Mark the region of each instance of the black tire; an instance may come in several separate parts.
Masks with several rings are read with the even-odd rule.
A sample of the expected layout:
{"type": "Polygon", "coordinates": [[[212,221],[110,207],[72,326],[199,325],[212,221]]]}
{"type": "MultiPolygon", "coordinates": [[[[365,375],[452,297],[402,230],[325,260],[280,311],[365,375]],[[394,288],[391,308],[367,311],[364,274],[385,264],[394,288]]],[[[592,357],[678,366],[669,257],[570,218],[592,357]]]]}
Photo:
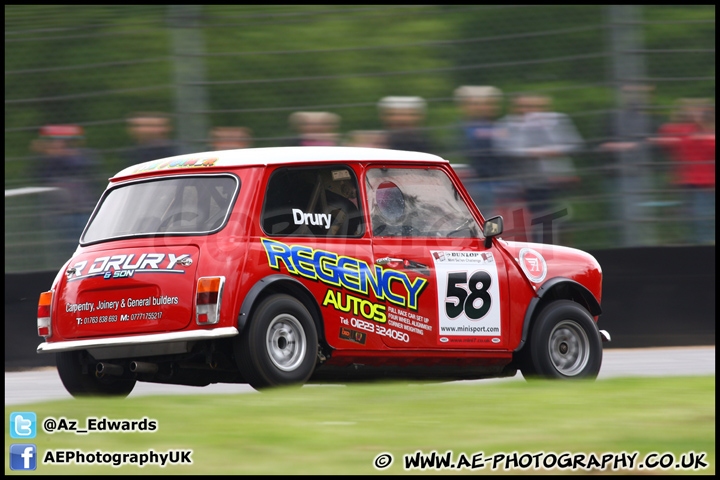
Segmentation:
{"type": "Polygon", "coordinates": [[[555,379],[596,379],[602,363],[602,344],[599,332],[593,318],[587,310],[577,303],[567,300],[558,300],[547,305],[540,313],[533,325],[528,345],[530,351],[525,352],[522,373],[525,378],[537,377],[555,379]]]}
{"type": "Polygon", "coordinates": [[[135,379],[125,379],[107,375],[98,377],[95,372],[96,361],[87,362],[87,367],[83,369],[83,357],[90,357],[83,351],[71,351],[69,352],[60,352],[56,354],[57,369],[62,382],[66,389],[73,397],[98,396],[107,396],[126,397],[133,389],[136,383],[135,379]]]}
{"type": "Polygon", "coordinates": [[[239,370],[247,382],[255,389],[270,387],[305,383],[313,373],[317,359],[318,345],[317,331],[312,316],[301,302],[289,295],[279,294],[268,297],[257,307],[243,333],[235,341],[235,354],[239,370]]]}

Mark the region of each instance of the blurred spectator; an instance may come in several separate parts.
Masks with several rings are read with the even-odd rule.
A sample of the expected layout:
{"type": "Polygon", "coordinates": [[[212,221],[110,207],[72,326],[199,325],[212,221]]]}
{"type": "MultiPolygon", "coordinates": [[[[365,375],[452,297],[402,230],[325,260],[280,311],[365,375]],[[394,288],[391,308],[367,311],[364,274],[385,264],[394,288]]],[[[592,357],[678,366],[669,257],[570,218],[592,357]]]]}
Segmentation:
{"type": "Polygon", "coordinates": [[[613,112],[607,123],[606,136],[611,139],[599,145],[599,152],[609,154],[609,158],[597,157],[597,161],[606,165],[605,189],[613,198],[611,216],[623,223],[623,244],[650,245],[655,243],[657,235],[656,230],[651,222],[637,220],[641,218],[651,218],[659,214],[656,208],[663,208],[666,201],[655,198],[655,184],[664,181],[655,174],[660,170],[651,165],[657,154],[655,145],[647,139],[657,128],[657,122],[649,107],[652,103],[651,96],[655,89],[654,85],[630,83],[621,86],[618,109],[613,112]]]}
{"type": "Polygon", "coordinates": [[[241,127],[214,127],[211,132],[211,140],[213,150],[226,150],[248,148],[253,147],[253,133],[249,128],[241,127]]]}
{"type": "Polygon", "coordinates": [[[651,140],[667,149],[674,166],[671,183],[682,190],[684,196],[684,203],[688,206],[687,214],[692,220],[694,227],[686,239],[690,243],[714,243],[715,189],[715,117],[714,104],[708,99],[681,99],[678,111],[671,117],[671,121],[661,126],[658,130],[659,136],[651,140]]]}
{"type": "MultiPolygon", "coordinates": [[[[651,102],[650,96],[654,90],[654,86],[641,84],[626,84],[621,87],[621,109],[613,112],[612,116],[608,117],[605,127],[605,138],[611,138],[598,145],[597,149],[599,153],[611,154],[608,158],[599,157],[606,164],[607,190],[621,194],[617,197],[623,202],[627,202],[629,193],[627,188],[623,189],[623,182],[628,183],[628,177],[641,177],[644,183],[650,182],[651,172],[646,166],[655,156],[654,145],[648,136],[657,129],[658,123],[651,114],[648,108],[651,102]]],[[[647,185],[643,188],[631,181],[630,190],[640,191],[650,189],[647,185]]],[[[612,215],[624,219],[621,207],[612,215]]],[[[634,195],[634,203],[640,202],[640,195],[634,195]]]]}
{"type": "Polygon", "coordinates": [[[131,164],[141,163],[167,157],[178,155],[179,153],[176,147],[169,138],[172,129],[169,116],[163,113],[157,112],[139,112],[134,114],[127,119],[129,133],[135,141],[136,145],[130,152],[128,156],[131,164]]]}
{"type": "Polygon", "coordinates": [[[103,188],[97,182],[100,161],[95,153],[84,147],[84,132],[81,126],[73,125],[47,125],[40,129],[39,138],[32,142],[31,149],[40,154],[39,166],[36,171],[37,180],[43,185],[57,188],[49,195],[50,201],[46,210],[49,215],[50,226],[54,229],[61,239],[67,241],[74,248],[103,188]]]}
{"type": "Polygon", "coordinates": [[[344,144],[346,146],[361,147],[378,148],[386,148],[386,140],[384,131],[374,130],[356,130],[347,133],[344,144]]]}
{"type": "Polygon", "coordinates": [[[623,107],[619,121],[610,121],[606,132],[609,137],[615,137],[614,131],[623,138],[614,138],[610,141],[600,144],[600,150],[617,153],[632,152],[647,148],[646,137],[656,129],[657,125],[647,108],[651,102],[651,96],[655,88],[651,85],[637,84],[626,84],[621,87],[622,103],[623,107]]]}
{"type": "Polygon", "coordinates": [[[340,116],[329,112],[295,112],[289,116],[290,123],[297,134],[297,137],[291,141],[290,146],[335,146],[339,144],[339,136],[337,132],[340,122],[340,116]]]}
{"type": "Polygon", "coordinates": [[[426,103],[421,97],[395,96],[389,96],[381,99],[378,105],[382,122],[386,129],[386,142],[387,148],[392,149],[433,153],[434,149],[421,127],[425,117],[426,103]]]}
{"type": "Polygon", "coordinates": [[[694,212],[697,238],[702,243],[714,244],[715,240],[715,113],[714,102],[707,106],[703,114],[701,123],[702,131],[696,138],[700,152],[697,168],[697,178],[693,187],[692,202],[694,212]]]}
{"type": "MultiPolygon", "coordinates": [[[[679,163],[675,166],[679,168],[675,173],[682,175],[682,157],[684,149],[690,143],[682,141],[691,135],[703,131],[703,118],[707,107],[704,99],[680,99],[677,103],[677,107],[670,115],[670,121],[661,125],[657,130],[657,136],[649,139],[650,142],[662,146],[670,155],[673,160],[679,163]]],[[[675,177],[675,184],[681,177],[675,177]]]]}
{"type": "Polygon", "coordinates": [[[466,187],[485,216],[493,216],[496,212],[496,197],[501,188],[498,177],[503,176],[501,157],[497,151],[496,138],[498,131],[497,121],[502,93],[498,88],[490,86],[463,86],[456,89],[454,93],[455,99],[463,115],[463,119],[459,126],[461,134],[461,148],[475,174],[475,178],[466,180],[466,187]]]}
{"type": "MultiPolygon", "coordinates": [[[[567,115],[550,111],[550,97],[537,95],[520,95],[513,100],[513,113],[500,120],[502,134],[498,136],[498,145],[503,152],[514,160],[512,165],[520,180],[527,205],[533,219],[537,219],[553,207],[553,200],[557,191],[565,189],[579,180],[575,172],[573,161],[568,155],[581,147],[582,140],[573,123],[567,115]]],[[[533,236],[536,241],[540,241],[541,235],[537,233],[533,236]]]]}

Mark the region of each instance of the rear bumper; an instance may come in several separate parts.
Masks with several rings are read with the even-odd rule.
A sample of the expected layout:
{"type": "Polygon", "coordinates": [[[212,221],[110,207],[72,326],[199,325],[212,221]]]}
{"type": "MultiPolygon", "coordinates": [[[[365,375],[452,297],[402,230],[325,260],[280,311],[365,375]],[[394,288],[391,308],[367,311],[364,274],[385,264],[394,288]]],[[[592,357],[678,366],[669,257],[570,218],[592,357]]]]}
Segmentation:
{"type": "Polygon", "coordinates": [[[76,340],[50,343],[44,342],[37,347],[37,353],[51,353],[67,351],[100,348],[145,345],[164,343],[196,341],[230,337],[238,335],[238,330],[234,327],[224,327],[208,330],[197,330],[145,335],[140,335],[125,337],[114,337],[98,339],[76,340]]]}

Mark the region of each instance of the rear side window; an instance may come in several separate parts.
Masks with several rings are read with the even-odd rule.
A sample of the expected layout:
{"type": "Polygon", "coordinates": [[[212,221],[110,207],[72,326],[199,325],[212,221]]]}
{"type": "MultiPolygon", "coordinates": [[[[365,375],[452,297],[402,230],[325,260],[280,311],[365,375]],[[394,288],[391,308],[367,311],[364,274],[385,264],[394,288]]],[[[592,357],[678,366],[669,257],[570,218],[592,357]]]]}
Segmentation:
{"type": "Polygon", "coordinates": [[[117,238],[133,236],[173,235],[191,235],[211,233],[220,229],[228,218],[233,200],[239,189],[239,180],[233,175],[185,175],[142,181],[123,185],[110,190],[105,194],[89,223],[81,240],[84,244],[117,238]]]}
{"type": "Polygon", "coordinates": [[[281,168],[273,172],[268,182],[263,208],[261,223],[263,231],[270,236],[350,237],[362,236],[364,229],[361,207],[358,201],[358,184],[353,170],[346,166],[336,166],[281,168]]]}

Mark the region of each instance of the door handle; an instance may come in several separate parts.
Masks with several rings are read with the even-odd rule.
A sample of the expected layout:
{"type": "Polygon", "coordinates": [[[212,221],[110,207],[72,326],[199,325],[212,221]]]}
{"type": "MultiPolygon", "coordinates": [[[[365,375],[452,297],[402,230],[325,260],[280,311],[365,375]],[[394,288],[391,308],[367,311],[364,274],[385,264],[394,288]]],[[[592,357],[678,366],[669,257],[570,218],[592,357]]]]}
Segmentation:
{"type": "Polygon", "coordinates": [[[404,267],[410,269],[428,269],[428,266],[411,260],[387,257],[376,259],[375,263],[379,265],[386,265],[389,263],[401,263],[404,267]]]}
{"type": "Polygon", "coordinates": [[[402,263],[405,261],[402,259],[400,259],[388,257],[383,257],[385,258],[380,258],[376,259],[375,263],[379,265],[385,265],[389,263],[402,263]]]}

